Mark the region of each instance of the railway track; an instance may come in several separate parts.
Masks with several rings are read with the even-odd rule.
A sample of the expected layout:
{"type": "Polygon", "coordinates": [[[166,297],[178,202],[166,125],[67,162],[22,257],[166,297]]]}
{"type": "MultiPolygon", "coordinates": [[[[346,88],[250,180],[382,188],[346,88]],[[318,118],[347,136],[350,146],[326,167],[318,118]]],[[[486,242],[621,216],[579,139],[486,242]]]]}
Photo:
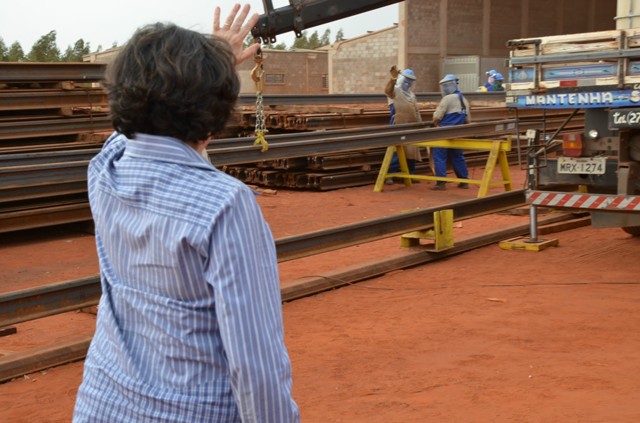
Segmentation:
{"type": "MultiPolygon", "coordinates": [[[[433,228],[433,212],[444,209],[453,209],[457,220],[463,220],[511,209],[525,205],[524,191],[513,191],[488,197],[470,200],[339,227],[283,238],[276,240],[276,248],[279,262],[283,262],[391,237],[416,230],[433,228]]],[[[290,301],[327,290],[375,277],[391,271],[419,265],[528,233],[529,225],[519,225],[459,242],[454,248],[443,252],[433,253],[418,248],[409,253],[346,270],[338,270],[328,274],[301,281],[284,282],[281,289],[283,301],[290,301]]],[[[0,328],[65,312],[76,310],[97,304],[100,294],[99,275],[94,275],[86,278],[7,293],[0,295],[0,328]]],[[[86,336],[23,352],[17,352],[0,357],[0,382],[32,372],[84,358],[91,336],[86,336]]],[[[540,221],[540,226],[569,219],[573,215],[557,215],[540,221]]]]}

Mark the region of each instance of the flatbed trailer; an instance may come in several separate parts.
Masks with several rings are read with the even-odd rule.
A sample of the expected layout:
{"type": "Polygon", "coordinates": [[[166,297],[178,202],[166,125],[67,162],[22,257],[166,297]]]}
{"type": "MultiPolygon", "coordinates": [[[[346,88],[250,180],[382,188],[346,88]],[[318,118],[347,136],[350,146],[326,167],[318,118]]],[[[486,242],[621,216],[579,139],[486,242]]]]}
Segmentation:
{"type": "Polygon", "coordinates": [[[640,28],[635,28],[556,36],[509,40],[509,81],[506,94],[506,106],[516,110],[530,108],[584,110],[584,131],[579,133],[547,134],[544,130],[530,135],[527,155],[529,175],[528,203],[532,206],[539,206],[590,211],[594,227],[620,227],[634,235],[640,235],[640,28]]]}

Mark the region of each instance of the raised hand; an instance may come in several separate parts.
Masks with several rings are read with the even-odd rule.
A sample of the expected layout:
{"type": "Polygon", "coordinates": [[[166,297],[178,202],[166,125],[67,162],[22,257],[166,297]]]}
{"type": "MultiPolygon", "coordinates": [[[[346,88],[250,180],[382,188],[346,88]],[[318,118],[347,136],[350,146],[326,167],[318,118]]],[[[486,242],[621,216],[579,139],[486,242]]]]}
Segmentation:
{"type": "Polygon", "coordinates": [[[214,13],[213,34],[227,40],[231,46],[236,60],[237,65],[254,56],[260,48],[260,43],[255,43],[245,49],[243,45],[247,36],[258,21],[259,17],[257,13],[252,14],[245,23],[250,10],[250,5],[246,4],[241,8],[240,4],[236,3],[227,17],[223,26],[220,26],[220,16],[221,12],[220,7],[216,7],[214,13]]]}

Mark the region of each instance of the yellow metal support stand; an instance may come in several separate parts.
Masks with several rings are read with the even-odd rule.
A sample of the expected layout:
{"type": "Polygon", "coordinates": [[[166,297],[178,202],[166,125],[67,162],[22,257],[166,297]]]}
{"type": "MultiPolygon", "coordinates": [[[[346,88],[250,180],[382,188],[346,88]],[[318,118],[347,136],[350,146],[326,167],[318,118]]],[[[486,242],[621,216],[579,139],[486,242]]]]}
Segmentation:
{"type": "MultiPolygon", "coordinates": [[[[546,240],[538,238],[537,218],[538,214],[538,206],[530,203],[529,210],[530,220],[529,237],[519,237],[506,240],[499,243],[500,248],[508,250],[541,251],[549,247],[558,245],[559,241],[555,239],[546,240]]],[[[536,154],[527,154],[528,189],[535,189],[535,171],[538,162],[536,154]]],[[[528,151],[532,151],[535,147],[539,134],[539,130],[527,130],[528,151]]]]}
{"type": "Polygon", "coordinates": [[[504,140],[451,139],[429,141],[411,144],[420,147],[428,147],[453,148],[478,151],[488,151],[489,155],[482,178],[478,180],[409,174],[405,153],[403,145],[388,146],[374,188],[374,192],[382,192],[385,180],[389,178],[402,178],[406,186],[412,186],[412,179],[452,182],[463,182],[480,185],[477,197],[483,197],[487,195],[490,187],[497,186],[503,186],[506,192],[513,189],[506,153],[511,150],[511,138],[504,140]],[[397,173],[389,173],[389,168],[394,152],[397,152],[401,171],[397,173]],[[501,172],[502,179],[497,181],[492,180],[497,163],[501,172]]]}
{"type": "Polygon", "coordinates": [[[446,209],[434,213],[434,230],[416,231],[401,235],[401,246],[406,248],[419,246],[422,239],[432,240],[435,241],[427,246],[433,247],[425,249],[428,251],[437,252],[446,250],[454,247],[453,230],[453,209],[446,209]]]}
{"type": "Polygon", "coordinates": [[[541,251],[549,247],[555,246],[559,246],[559,240],[557,239],[530,241],[523,237],[519,237],[499,242],[500,248],[507,250],[514,250],[537,251],[541,251]]]}

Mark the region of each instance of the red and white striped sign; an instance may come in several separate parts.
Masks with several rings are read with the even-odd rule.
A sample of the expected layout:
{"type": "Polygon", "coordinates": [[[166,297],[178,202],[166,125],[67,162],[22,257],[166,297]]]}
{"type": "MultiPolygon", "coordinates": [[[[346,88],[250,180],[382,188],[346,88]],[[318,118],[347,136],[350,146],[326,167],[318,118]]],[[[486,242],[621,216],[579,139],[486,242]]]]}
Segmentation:
{"type": "Polygon", "coordinates": [[[527,191],[527,203],[531,205],[551,207],[590,209],[624,211],[640,211],[640,196],[633,196],[629,195],[625,196],[599,194],[577,193],[547,192],[543,191],[527,191]]]}

